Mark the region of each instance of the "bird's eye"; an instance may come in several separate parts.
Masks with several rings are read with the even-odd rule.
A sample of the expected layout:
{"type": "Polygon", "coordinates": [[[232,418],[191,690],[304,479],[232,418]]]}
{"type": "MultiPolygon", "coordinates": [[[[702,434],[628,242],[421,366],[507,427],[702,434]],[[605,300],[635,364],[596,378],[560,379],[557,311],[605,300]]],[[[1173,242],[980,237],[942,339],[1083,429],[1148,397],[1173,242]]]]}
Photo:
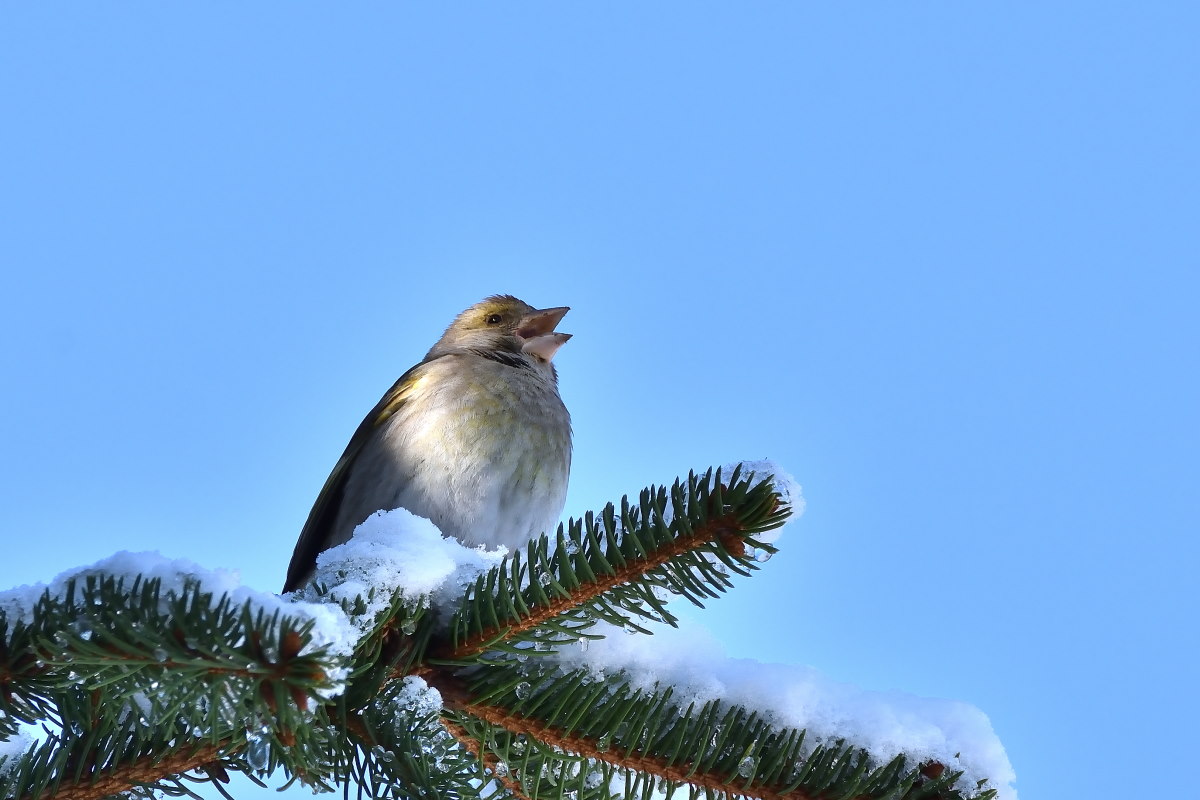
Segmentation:
{"type": "Polygon", "coordinates": [[[503,320],[502,314],[492,314],[487,317],[486,322],[489,325],[493,325],[500,324],[503,320]]]}

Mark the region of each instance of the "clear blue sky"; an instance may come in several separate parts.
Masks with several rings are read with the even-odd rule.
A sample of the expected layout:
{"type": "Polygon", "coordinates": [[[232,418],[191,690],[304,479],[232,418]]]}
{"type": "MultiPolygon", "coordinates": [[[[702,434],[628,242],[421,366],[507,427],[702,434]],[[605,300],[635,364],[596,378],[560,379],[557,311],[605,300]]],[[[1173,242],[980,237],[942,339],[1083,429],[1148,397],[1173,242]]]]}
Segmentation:
{"type": "Polygon", "coordinates": [[[1198,12],[1188,3],[712,4],[663,2],[592,7],[546,3],[458,6],[248,4],[7,4],[0,14],[0,381],[0,588],[39,580],[126,548],[241,569],[247,584],[276,588],[311,502],[360,417],[463,307],[495,291],[573,309],[561,328],[576,334],[556,359],[577,435],[568,513],[578,513],[651,483],[738,458],[775,458],[803,483],[810,508],[763,573],[702,615],[737,655],[812,665],[845,682],[970,701],[991,715],[1027,798],[1116,797],[1151,772],[1193,762],[1196,737],[1198,393],[1198,12]]]}

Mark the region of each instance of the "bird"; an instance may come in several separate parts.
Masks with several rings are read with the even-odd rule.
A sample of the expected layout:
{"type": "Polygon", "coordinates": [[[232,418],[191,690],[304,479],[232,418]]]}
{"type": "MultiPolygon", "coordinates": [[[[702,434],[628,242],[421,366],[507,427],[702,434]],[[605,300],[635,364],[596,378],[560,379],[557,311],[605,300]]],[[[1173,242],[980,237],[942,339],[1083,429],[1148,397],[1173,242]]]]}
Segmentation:
{"type": "Polygon", "coordinates": [[[319,553],[350,539],[356,526],[376,511],[403,508],[434,523],[447,536],[453,536],[467,546],[505,546],[511,550],[556,527],[565,503],[572,453],[571,418],[559,394],[554,355],[572,335],[554,330],[570,307],[535,308],[511,295],[492,295],[460,312],[422,360],[401,376],[360,423],[318,495],[302,529],[289,565],[284,592],[291,592],[311,582],[319,553]]]}

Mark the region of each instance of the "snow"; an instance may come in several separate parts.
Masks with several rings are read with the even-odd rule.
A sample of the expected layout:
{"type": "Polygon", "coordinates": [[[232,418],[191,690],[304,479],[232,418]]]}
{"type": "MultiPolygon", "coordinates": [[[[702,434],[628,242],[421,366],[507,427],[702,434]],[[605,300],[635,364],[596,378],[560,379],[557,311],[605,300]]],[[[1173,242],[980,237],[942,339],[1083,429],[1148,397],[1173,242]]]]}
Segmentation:
{"type": "Polygon", "coordinates": [[[968,789],[984,778],[999,791],[999,800],[1016,800],[1014,771],[985,713],[964,702],[918,697],[898,692],[870,691],[829,679],[811,667],[765,663],[727,657],[722,644],[705,629],[651,624],[654,636],[631,635],[611,625],[599,624],[588,632],[605,635],[604,639],[567,647],[556,657],[563,669],[587,669],[598,678],[624,671],[633,688],[651,689],[657,682],[675,687],[674,702],[684,709],[690,704],[718,700],[755,710],[778,726],[806,729],[814,745],[841,739],[862,748],[881,764],[902,753],[916,762],[935,760],[963,774],[958,785],[968,789]]]}
{"type": "MultiPolygon", "coordinates": [[[[756,710],[777,725],[807,729],[812,744],[842,739],[866,750],[881,764],[902,753],[917,762],[933,759],[964,773],[960,785],[967,789],[986,777],[999,792],[1000,800],[1016,800],[1013,769],[985,714],[966,703],[861,689],[828,679],[810,667],[769,664],[727,657],[721,644],[705,631],[653,625],[655,636],[632,635],[602,623],[589,631],[607,638],[565,648],[557,657],[563,668],[585,668],[601,676],[624,670],[636,687],[671,684],[679,705],[716,699],[756,710]]],[[[242,586],[235,571],[204,569],[188,561],[167,559],[155,553],[119,553],[90,566],[65,572],[48,585],[26,586],[0,593],[0,609],[11,618],[29,619],[36,600],[46,591],[61,596],[68,580],[94,574],[162,579],[164,592],[179,592],[196,583],[216,597],[227,594],[237,603],[249,602],[267,612],[315,622],[309,649],[328,647],[336,656],[349,656],[361,635],[372,628],[377,614],[386,610],[396,589],[402,589],[411,604],[431,606],[436,614],[450,614],[474,578],[501,561],[508,551],[472,549],[444,536],[431,522],[400,509],[375,513],[356,529],[353,539],[318,556],[315,582],[324,585],[327,595],[319,602],[312,584],[290,595],[279,596],[242,586]],[[337,602],[369,596],[366,612],[351,620],[337,602]]],[[[773,461],[743,462],[743,471],[771,479],[793,511],[793,521],[803,512],[805,503],[799,484],[773,461]]],[[[440,707],[440,696],[416,677],[406,679],[401,705],[430,712],[440,707]]],[[[29,745],[21,739],[0,743],[0,755],[20,752],[29,745]]],[[[776,530],[755,537],[774,545],[781,532],[776,530]]],[[[723,468],[723,477],[731,474],[734,464],[723,468]]]]}
{"type": "Polygon", "coordinates": [[[778,541],[784,530],[803,515],[806,505],[801,486],[794,478],[777,464],[769,459],[754,461],[733,462],[722,467],[721,472],[723,479],[727,479],[740,464],[743,476],[761,479],[770,476],[775,489],[781,496],[783,503],[791,506],[792,512],[785,525],[776,529],[756,534],[754,539],[765,544],[773,544],[778,541]]]}
{"type": "Polygon", "coordinates": [[[403,679],[401,691],[397,695],[395,699],[395,707],[408,712],[416,716],[427,716],[441,711],[443,704],[441,694],[435,689],[431,687],[421,678],[417,676],[408,676],[403,679]]]}
{"type": "Polygon", "coordinates": [[[404,509],[377,512],[357,527],[351,540],[321,553],[317,559],[317,570],[313,583],[296,592],[297,597],[316,599],[313,584],[324,584],[328,599],[351,601],[358,597],[367,598],[371,589],[375,590],[365,613],[355,621],[364,633],[378,613],[386,610],[395,591],[402,588],[415,604],[428,597],[433,609],[452,612],[464,592],[477,576],[501,561],[508,552],[503,548],[489,550],[468,548],[455,539],[443,536],[433,523],[404,509]]]}
{"type": "MultiPolygon", "coordinates": [[[[223,569],[207,569],[185,559],[169,559],[155,552],[132,552],[122,551],[91,565],[66,571],[47,584],[25,585],[0,593],[0,610],[11,620],[31,621],[35,604],[47,591],[53,596],[64,597],[67,584],[74,579],[79,585],[88,575],[124,577],[128,585],[139,575],[146,579],[159,579],[163,583],[160,596],[179,595],[197,584],[203,592],[211,592],[215,601],[227,594],[235,604],[251,603],[254,611],[261,610],[269,616],[277,612],[302,622],[313,621],[309,640],[301,655],[326,647],[334,657],[349,658],[358,638],[358,632],[341,608],[333,604],[296,602],[278,595],[242,586],[237,572],[223,569]]],[[[331,696],[341,692],[340,682],[348,673],[343,669],[330,675],[336,685],[327,693],[331,696]]]]}

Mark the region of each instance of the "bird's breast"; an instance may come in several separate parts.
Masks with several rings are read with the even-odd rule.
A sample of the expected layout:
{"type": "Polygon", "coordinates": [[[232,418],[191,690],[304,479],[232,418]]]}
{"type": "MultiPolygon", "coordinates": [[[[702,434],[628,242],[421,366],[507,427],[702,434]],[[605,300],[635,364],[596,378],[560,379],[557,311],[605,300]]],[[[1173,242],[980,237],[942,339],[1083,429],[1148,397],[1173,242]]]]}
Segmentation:
{"type": "Polygon", "coordinates": [[[374,510],[402,507],[433,520],[445,534],[454,536],[470,545],[516,546],[555,526],[565,501],[571,450],[570,421],[553,381],[533,372],[480,359],[468,369],[452,369],[455,359],[445,359],[450,364],[438,366],[419,378],[401,408],[384,422],[370,454],[364,452],[360,467],[376,470],[380,495],[365,504],[378,504],[374,510]]]}

